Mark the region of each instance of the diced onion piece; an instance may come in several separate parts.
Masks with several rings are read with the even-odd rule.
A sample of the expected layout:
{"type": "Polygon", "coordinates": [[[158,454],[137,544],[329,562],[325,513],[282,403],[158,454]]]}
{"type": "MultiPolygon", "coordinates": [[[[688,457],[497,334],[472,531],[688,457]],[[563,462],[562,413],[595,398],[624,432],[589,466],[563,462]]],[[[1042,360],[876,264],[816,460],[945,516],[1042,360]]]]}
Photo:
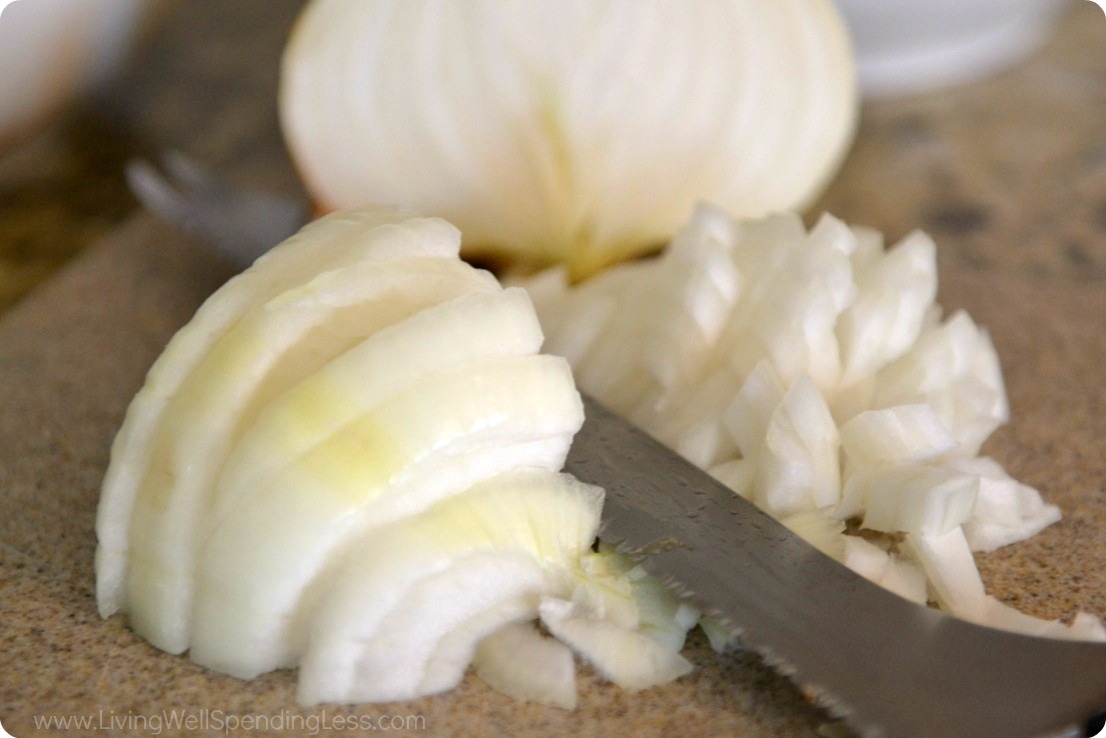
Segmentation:
{"type": "Polygon", "coordinates": [[[708,616],[700,619],[699,625],[705,634],[712,649],[718,653],[723,653],[741,648],[740,634],[716,618],[708,616]]]}
{"type": "Polygon", "coordinates": [[[910,601],[923,605],[927,604],[928,596],[928,587],[925,573],[918,565],[911,561],[904,560],[901,556],[890,555],[888,568],[881,579],[880,584],[890,591],[895,593],[910,601]]]}
{"type": "Polygon", "coordinates": [[[781,517],[780,522],[813,546],[827,555],[837,560],[841,560],[845,554],[845,524],[838,519],[825,514],[820,511],[805,511],[781,517]]]}
{"type": "Polygon", "coordinates": [[[985,457],[960,462],[957,468],[978,474],[980,482],[976,506],[972,516],[964,525],[964,530],[973,551],[991,551],[1003,546],[1028,538],[1060,519],[1061,513],[1057,506],[1045,503],[1038,491],[1009,477],[997,462],[985,457]]]}
{"type": "Polygon", "coordinates": [[[1098,617],[1083,612],[1077,613],[1071,624],[1066,624],[1059,620],[1050,620],[1034,617],[1021,612],[990,596],[987,595],[982,624],[1008,631],[1039,637],[1091,641],[1106,641],[1106,628],[1098,617]]]}
{"type": "Polygon", "coordinates": [[[1017,611],[986,594],[966,538],[959,528],[942,536],[906,535],[905,544],[926,570],[935,588],[940,604],[952,614],[979,624],[1031,635],[1080,640],[1106,640],[1106,630],[1099,618],[1080,612],[1069,627],[1058,621],[1043,620],[1017,611]]]}
{"type": "Polygon", "coordinates": [[[804,377],[799,377],[788,390],[770,420],[762,447],[758,455],[760,465],[757,490],[753,499],[764,509],[776,515],[783,515],[836,505],[840,498],[839,441],[837,427],[821,395],[812,383],[804,377]]]}
{"type": "Polygon", "coordinates": [[[576,704],[575,662],[571,650],[563,644],[551,638],[541,635],[532,624],[508,624],[482,640],[477,648],[473,663],[477,676],[498,692],[523,702],[536,702],[573,710],[576,704]]]}
{"type": "Polygon", "coordinates": [[[887,532],[902,532],[917,533],[929,536],[938,536],[955,529],[969,519],[974,508],[979,484],[977,476],[960,473],[946,468],[916,465],[912,466],[891,467],[885,471],[863,475],[867,482],[865,497],[867,501],[863,522],[865,528],[887,532]]]}
{"type": "Polygon", "coordinates": [[[720,482],[731,488],[734,492],[747,500],[751,496],[757,470],[755,462],[749,459],[738,458],[716,465],[709,469],[709,473],[720,482]]]}
{"type": "Polygon", "coordinates": [[[666,683],[690,672],[693,666],[677,652],[644,634],[622,628],[607,620],[589,614],[584,608],[567,600],[545,597],[540,604],[539,612],[542,622],[554,636],[565,643],[592,665],[601,676],[624,689],[635,691],[666,683]]]}
{"type": "Polygon", "coordinates": [[[848,535],[843,537],[844,549],[842,561],[849,568],[873,582],[911,601],[924,605],[927,600],[927,589],[925,575],[916,565],[897,556],[858,536],[848,535]]]}
{"type": "Polygon", "coordinates": [[[926,461],[950,452],[957,448],[957,442],[941,421],[931,406],[924,404],[910,404],[860,413],[841,426],[841,444],[851,463],[866,464],[895,462],[908,463],[926,461]]]}
{"type": "Polygon", "coordinates": [[[977,327],[965,312],[957,312],[947,321],[924,330],[910,352],[881,370],[876,377],[873,404],[878,407],[924,402],[932,406],[945,426],[959,442],[961,455],[974,456],[982,443],[998,426],[1009,418],[1009,410],[997,355],[987,332],[977,327]]]}
{"type": "Polygon", "coordinates": [[[874,582],[879,582],[887,570],[890,559],[889,553],[884,549],[858,536],[849,535],[845,537],[843,563],[855,572],[874,582]]]}
{"type": "Polygon", "coordinates": [[[628,573],[632,588],[632,597],[638,612],[638,631],[676,652],[683,648],[688,631],[697,624],[700,614],[697,609],[679,597],[659,579],[647,574],[642,568],[635,568],[628,573]]]}
{"type": "Polygon", "coordinates": [[[885,253],[878,241],[858,239],[865,247],[857,247],[852,260],[857,290],[857,297],[838,319],[835,329],[841,348],[843,371],[840,384],[847,387],[879,370],[883,366],[905,354],[915,343],[924,325],[924,320],[936,294],[937,284],[935,245],[927,235],[915,231],[885,253]]]}
{"type": "Polygon", "coordinates": [[[781,379],[766,360],[758,363],[745,380],[739,391],[725,410],[724,418],[727,428],[734,437],[741,454],[746,458],[755,457],[763,443],[773,416],[782,402],[786,389],[781,379]]]}
{"type": "Polygon", "coordinates": [[[940,535],[908,534],[904,537],[903,544],[912,557],[921,564],[934,588],[938,601],[945,610],[954,615],[975,622],[980,622],[985,619],[987,606],[984,586],[971,551],[961,528],[954,528],[940,535]]]}
{"type": "Polygon", "coordinates": [[[733,238],[734,222],[712,209],[700,206],[697,217],[673,241],[660,258],[667,262],[659,268],[667,274],[652,296],[658,306],[672,306],[669,310],[661,307],[650,327],[656,334],[656,339],[643,355],[643,364],[664,390],[695,378],[704,356],[718,339],[727,322],[741,288],[741,278],[729,253],[733,238]]]}

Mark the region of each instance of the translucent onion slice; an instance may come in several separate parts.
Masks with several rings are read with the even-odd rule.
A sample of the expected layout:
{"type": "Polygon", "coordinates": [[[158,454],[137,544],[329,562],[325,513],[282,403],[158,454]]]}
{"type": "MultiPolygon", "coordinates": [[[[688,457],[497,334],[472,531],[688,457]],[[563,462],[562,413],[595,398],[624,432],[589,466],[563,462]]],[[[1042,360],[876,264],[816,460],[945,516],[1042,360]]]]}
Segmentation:
{"type": "Polygon", "coordinates": [[[196,551],[202,519],[213,502],[215,482],[230,451],[267,405],[276,397],[376,331],[440,301],[472,292],[500,289],[490,277],[453,258],[400,258],[380,263],[369,261],[322,273],[303,286],[290,290],[246,313],[210,349],[166,405],[167,420],[156,431],[143,483],[135,500],[131,521],[127,611],[136,630],[159,647],[176,654],[187,648],[196,551]]]}
{"type": "Polygon", "coordinates": [[[245,490],[300,456],[391,395],[433,375],[479,359],[536,354],[543,340],[541,330],[522,290],[515,288],[491,292],[473,292],[429,307],[379,331],[306,378],[267,405],[230,454],[220,475],[212,519],[219,520],[245,490]],[[397,363],[401,363],[404,371],[393,371],[397,363]]]}
{"type": "Polygon", "coordinates": [[[317,668],[309,650],[301,666],[299,701],[307,705],[319,702],[386,702],[411,699],[450,690],[461,681],[475,653],[476,644],[506,624],[531,619],[536,612],[539,593],[556,590],[543,569],[529,554],[508,550],[478,552],[451,559],[447,569],[422,579],[408,590],[403,601],[380,621],[372,635],[361,634],[355,641],[341,644],[354,658],[347,682],[333,667],[334,658],[325,670],[317,668]]]}
{"type": "Polygon", "coordinates": [[[598,527],[602,492],[564,475],[531,470],[501,475],[444,501],[424,514],[378,530],[348,547],[328,582],[319,586],[301,667],[300,698],[306,705],[321,701],[375,701],[408,698],[448,688],[461,678],[479,643],[505,623],[535,618],[540,595],[569,592],[580,555],[587,551],[598,527]]]}
{"type": "Polygon", "coordinates": [[[290,620],[304,593],[338,547],[378,526],[427,509],[430,505],[487,478],[524,466],[557,470],[562,466],[571,438],[582,422],[582,408],[566,364],[558,357],[538,356],[490,359],[481,366],[466,365],[420,383],[386,400],[267,480],[263,480],[219,521],[204,545],[197,576],[192,658],[202,664],[245,678],[294,663],[303,644],[296,642],[290,620]]]}
{"type": "Polygon", "coordinates": [[[146,472],[145,460],[150,454],[156,430],[163,419],[169,400],[214,344],[246,311],[305,281],[312,276],[366,259],[381,261],[400,256],[456,256],[460,243],[460,233],[444,221],[411,217],[402,211],[385,208],[364,208],[358,211],[336,214],[316,221],[271,251],[205,301],[191,321],[175,335],[148,373],[145,384],[128,407],[125,420],[113,443],[97,515],[97,603],[103,617],[118,611],[125,601],[128,537],[132,506],[146,472]]]}
{"type": "MultiPolygon", "coordinates": [[[[566,360],[537,353],[543,339],[528,294],[458,260],[457,230],[440,222],[368,210],[325,218],[308,229],[318,267],[283,254],[300,242],[293,238],[215,294],[173,342],[134,404],[114,462],[123,465],[105,488],[101,513],[105,534],[97,564],[103,603],[120,598],[135,630],[166,651],[190,649],[193,661],[245,679],[272,669],[303,664],[301,696],[306,702],[409,699],[449,689],[463,677],[480,643],[500,629],[536,618],[542,596],[565,597],[608,626],[675,653],[698,615],[616,553],[592,551],[603,494],[559,473],[584,411],[566,360]],[[133,436],[143,423],[149,437],[133,436]]],[[[562,667],[554,702],[567,705],[562,667]]],[[[651,676],[660,684],[678,673],[663,667],[651,676]]]]}

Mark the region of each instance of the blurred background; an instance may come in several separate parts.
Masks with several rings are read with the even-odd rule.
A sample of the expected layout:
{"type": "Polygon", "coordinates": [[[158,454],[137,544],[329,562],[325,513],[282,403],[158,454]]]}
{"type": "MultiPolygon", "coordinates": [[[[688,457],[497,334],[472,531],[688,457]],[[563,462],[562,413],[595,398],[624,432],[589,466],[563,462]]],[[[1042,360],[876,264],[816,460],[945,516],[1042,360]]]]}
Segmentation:
{"type": "MultiPolygon", "coordinates": [[[[939,243],[941,270],[1000,270],[1084,280],[1106,277],[1106,13],[1090,0],[837,0],[853,34],[864,98],[856,140],[839,174],[806,216],[811,222],[825,209],[853,223],[871,225],[896,240],[916,227],[930,232],[939,243]]],[[[124,182],[123,167],[133,156],[153,157],[170,148],[185,151],[241,184],[286,193],[300,188],[284,150],[275,112],[280,52],[304,0],[15,0],[0,13],[0,63],[6,71],[0,82],[0,312],[11,306],[87,246],[108,234],[140,208],[124,182]]]]}

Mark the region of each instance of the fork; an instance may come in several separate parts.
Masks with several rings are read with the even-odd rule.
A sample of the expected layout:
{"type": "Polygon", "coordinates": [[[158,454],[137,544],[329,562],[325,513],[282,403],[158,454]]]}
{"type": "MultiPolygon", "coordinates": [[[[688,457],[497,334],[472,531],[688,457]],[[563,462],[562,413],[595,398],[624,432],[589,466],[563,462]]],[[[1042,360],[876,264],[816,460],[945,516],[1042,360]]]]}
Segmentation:
{"type": "Polygon", "coordinates": [[[270,248],[291,235],[309,219],[310,208],[306,200],[237,186],[224,180],[194,159],[179,151],[169,151],[162,156],[160,169],[146,160],[133,160],[126,165],[125,176],[132,191],[144,206],[214,247],[220,252],[242,266],[248,265],[270,248]]]}

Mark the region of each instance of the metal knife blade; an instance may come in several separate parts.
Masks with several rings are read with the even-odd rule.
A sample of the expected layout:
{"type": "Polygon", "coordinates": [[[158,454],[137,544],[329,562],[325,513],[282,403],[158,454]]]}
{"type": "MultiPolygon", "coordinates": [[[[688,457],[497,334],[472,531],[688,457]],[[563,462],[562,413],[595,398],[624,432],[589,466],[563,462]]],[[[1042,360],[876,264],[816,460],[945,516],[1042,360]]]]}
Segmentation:
{"type": "MultiPolygon", "coordinates": [[[[607,490],[601,537],[631,552],[643,552],[642,565],[707,611],[720,615],[742,633],[742,641],[864,736],[948,738],[971,736],[1038,737],[1093,735],[1088,727],[1106,711],[1106,645],[1027,637],[976,626],[907,601],[875,585],[808,545],[790,530],[663,445],[585,396],[586,420],[570,451],[565,471],[607,490]]],[[[192,162],[170,159],[165,178],[141,163],[131,167],[130,176],[135,193],[146,206],[209,242],[243,265],[291,232],[305,218],[304,204],[290,198],[232,187],[192,162]]]]}
{"type": "Polygon", "coordinates": [[[785,673],[864,736],[951,738],[970,736],[1083,736],[1106,705],[1106,645],[1035,638],[984,628],[912,603],[867,581],[819,551],[715,479],[590,399],[585,397],[586,420],[571,449],[565,470],[607,490],[602,537],[630,551],[648,550],[641,563],[709,611],[719,613],[741,631],[743,643],[785,673]]]}

